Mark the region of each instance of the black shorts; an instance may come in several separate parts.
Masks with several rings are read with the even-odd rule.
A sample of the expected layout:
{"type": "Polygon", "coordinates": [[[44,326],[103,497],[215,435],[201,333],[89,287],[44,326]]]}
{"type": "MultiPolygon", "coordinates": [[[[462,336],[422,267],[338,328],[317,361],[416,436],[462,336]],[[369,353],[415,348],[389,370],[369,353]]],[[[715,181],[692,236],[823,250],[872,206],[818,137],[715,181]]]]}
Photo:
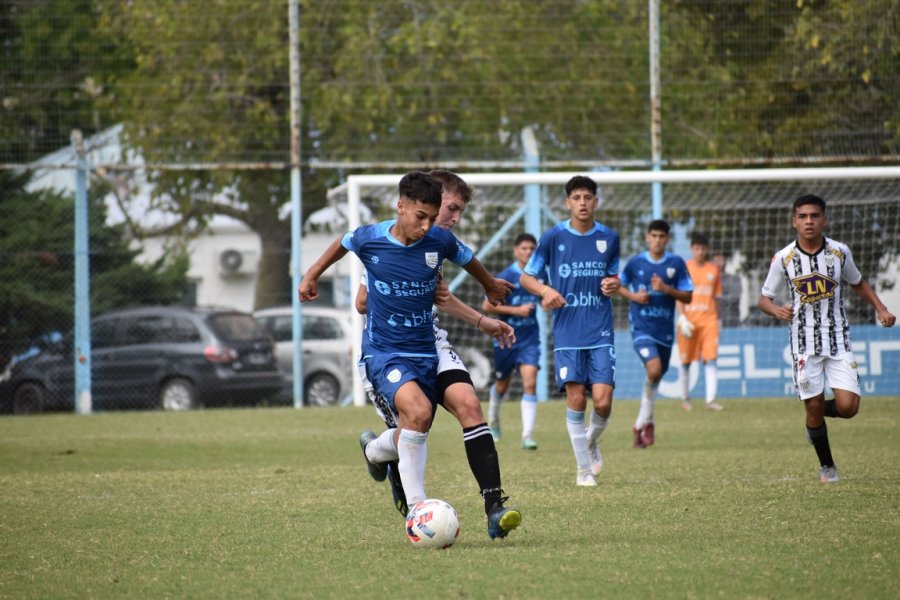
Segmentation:
{"type": "Polygon", "coordinates": [[[470,374],[467,371],[459,369],[454,369],[439,373],[437,379],[437,400],[438,404],[443,405],[445,392],[452,385],[458,383],[466,383],[474,387],[470,374]]]}

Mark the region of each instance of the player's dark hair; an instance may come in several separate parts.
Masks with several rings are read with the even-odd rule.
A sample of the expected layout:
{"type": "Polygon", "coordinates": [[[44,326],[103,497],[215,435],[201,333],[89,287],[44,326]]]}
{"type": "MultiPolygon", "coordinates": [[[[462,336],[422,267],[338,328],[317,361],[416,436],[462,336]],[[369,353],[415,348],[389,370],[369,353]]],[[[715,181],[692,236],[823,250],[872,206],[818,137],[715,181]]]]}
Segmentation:
{"type": "Polygon", "coordinates": [[[514,242],[514,246],[517,246],[523,242],[527,241],[532,243],[536,245],[537,241],[533,235],[529,233],[521,233],[515,238],[514,242]]]}
{"type": "Polygon", "coordinates": [[[473,188],[468,184],[457,174],[445,169],[435,169],[428,172],[428,174],[440,182],[444,192],[459,195],[466,205],[469,203],[473,196],[473,188]]]}
{"type": "Polygon", "coordinates": [[[650,222],[647,228],[647,232],[656,231],[660,231],[668,235],[670,232],[670,227],[669,223],[662,219],[658,219],[650,222]]]}
{"type": "Polygon", "coordinates": [[[709,246],[709,238],[705,234],[698,232],[692,232],[690,240],[690,244],[693,245],[709,246]]]}
{"type": "Polygon", "coordinates": [[[425,172],[418,171],[414,171],[404,175],[399,184],[399,193],[401,197],[405,197],[411,200],[416,201],[435,206],[441,207],[442,184],[436,179],[425,172]]]}
{"type": "Polygon", "coordinates": [[[812,204],[818,206],[824,215],[826,208],[826,203],[821,197],[811,194],[806,194],[796,199],[793,204],[792,209],[794,213],[802,206],[812,204]]]}
{"type": "Polygon", "coordinates": [[[565,189],[567,197],[576,189],[586,189],[596,196],[598,187],[596,182],[588,177],[579,175],[571,178],[565,185],[565,189]]]}

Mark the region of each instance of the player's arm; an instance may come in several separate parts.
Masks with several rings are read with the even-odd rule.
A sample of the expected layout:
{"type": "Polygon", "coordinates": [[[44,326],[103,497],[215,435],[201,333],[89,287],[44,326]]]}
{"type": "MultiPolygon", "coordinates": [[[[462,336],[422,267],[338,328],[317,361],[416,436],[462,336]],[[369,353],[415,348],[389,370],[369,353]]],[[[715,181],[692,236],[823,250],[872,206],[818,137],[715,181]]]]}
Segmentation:
{"type": "Polygon", "coordinates": [[[791,305],[787,304],[783,306],[776,304],[773,299],[763,294],[760,297],[758,301],[758,305],[761,311],[780,320],[788,322],[792,320],[793,315],[791,305]]]}
{"type": "Polygon", "coordinates": [[[767,277],[763,285],[762,292],[758,301],[758,306],[762,312],[783,321],[789,322],[793,319],[793,314],[791,305],[787,304],[783,306],[777,304],[773,301],[783,286],[784,272],[781,266],[781,261],[777,253],[772,259],[767,277]]]}
{"type": "Polygon", "coordinates": [[[623,282],[619,275],[620,247],[620,243],[617,235],[613,241],[607,268],[607,275],[600,281],[600,291],[602,295],[610,298],[623,286],[623,282]]]}
{"type": "Polygon", "coordinates": [[[473,257],[463,268],[478,281],[484,289],[488,299],[492,303],[498,305],[503,303],[505,299],[514,289],[514,285],[505,280],[493,277],[485,268],[477,258],[473,257]]]}
{"type": "Polygon", "coordinates": [[[313,264],[309,269],[302,280],[299,287],[299,298],[301,302],[311,301],[315,300],[319,297],[318,288],[318,280],[325,271],[333,264],[342,258],[348,253],[347,249],[343,247],[341,243],[343,235],[333,242],[313,264]]]}
{"type": "Polygon", "coordinates": [[[502,349],[509,347],[515,342],[514,329],[506,323],[483,315],[463,302],[451,293],[445,304],[440,307],[442,311],[467,323],[474,326],[480,331],[495,338],[502,349]]]}
{"type": "Polygon", "coordinates": [[[357,312],[363,315],[367,313],[367,297],[368,293],[367,286],[361,283],[358,289],[357,296],[356,294],[354,305],[357,312]]]}
{"type": "Polygon", "coordinates": [[[552,310],[565,306],[566,302],[560,293],[549,285],[542,282],[535,277],[527,273],[523,273],[520,278],[519,283],[526,291],[541,298],[541,305],[546,310],[552,310]]]}
{"type": "Polygon", "coordinates": [[[896,323],[896,318],[881,301],[875,292],[865,279],[861,279],[857,284],[851,286],[856,292],[860,298],[874,307],[876,311],[876,316],[880,324],[885,327],[891,327],[896,323]]]}
{"type": "Polygon", "coordinates": [[[654,291],[662,292],[675,298],[675,300],[688,304],[692,301],[693,290],[681,290],[666,284],[664,280],[655,273],[651,278],[651,286],[654,291]]]}
{"type": "Polygon", "coordinates": [[[603,278],[601,281],[600,290],[603,295],[610,297],[623,287],[621,281],[618,275],[611,275],[603,278]]]}
{"type": "Polygon", "coordinates": [[[535,308],[534,303],[527,303],[516,306],[505,304],[495,306],[485,299],[482,304],[482,312],[486,314],[494,314],[527,317],[533,312],[535,308]]]}
{"type": "Polygon", "coordinates": [[[639,290],[638,292],[634,292],[628,288],[628,286],[623,285],[618,288],[616,293],[630,301],[640,304],[647,304],[649,301],[649,294],[644,290],[639,290]]]}

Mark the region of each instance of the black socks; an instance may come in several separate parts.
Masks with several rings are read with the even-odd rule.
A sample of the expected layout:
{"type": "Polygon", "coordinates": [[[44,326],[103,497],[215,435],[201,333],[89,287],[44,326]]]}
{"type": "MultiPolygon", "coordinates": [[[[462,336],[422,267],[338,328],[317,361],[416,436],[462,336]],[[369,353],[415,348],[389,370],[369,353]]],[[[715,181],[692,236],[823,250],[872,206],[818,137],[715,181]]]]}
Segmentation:
{"type": "Polygon", "coordinates": [[[477,482],[485,503],[485,512],[487,513],[493,508],[495,504],[500,503],[502,494],[499,461],[493,438],[486,422],[475,426],[463,429],[465,448],[470,468],[477,482]]]}
{"type": "Polygon", "coordinates": [[[809,438],[813,445],[822,467],[833,467],[834,463],[831,452],[827,432],[827,427],[824,423],[816,428],[807,427],[807,431],[809,438]]]}

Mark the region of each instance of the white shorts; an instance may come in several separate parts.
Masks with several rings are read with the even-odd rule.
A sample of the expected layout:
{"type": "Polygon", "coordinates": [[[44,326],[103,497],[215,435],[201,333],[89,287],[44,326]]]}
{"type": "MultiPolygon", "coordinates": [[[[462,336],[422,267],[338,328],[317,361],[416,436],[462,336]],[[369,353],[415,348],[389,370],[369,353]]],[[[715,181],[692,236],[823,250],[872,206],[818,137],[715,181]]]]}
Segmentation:
{"type": "Polygon", "coordinates": [[[800,399],[804,400],[824,393],[826,384],[833,389],[842,389],[860,396],[860,384],[856,361],[852,352],[846,352],[835,356],[801,355],[795,355],[793,372],[795,385],[800,399]]]}
{"type": "Polygon", "coordinates": [[[448,334],[446,330],[434,326],[436,352],[438,357],[438,366],[437,373],[440,374],[448,371],[457,370],[468,372],[467,368],[463,362],[453,349],[448,339],[448,334]]]}

